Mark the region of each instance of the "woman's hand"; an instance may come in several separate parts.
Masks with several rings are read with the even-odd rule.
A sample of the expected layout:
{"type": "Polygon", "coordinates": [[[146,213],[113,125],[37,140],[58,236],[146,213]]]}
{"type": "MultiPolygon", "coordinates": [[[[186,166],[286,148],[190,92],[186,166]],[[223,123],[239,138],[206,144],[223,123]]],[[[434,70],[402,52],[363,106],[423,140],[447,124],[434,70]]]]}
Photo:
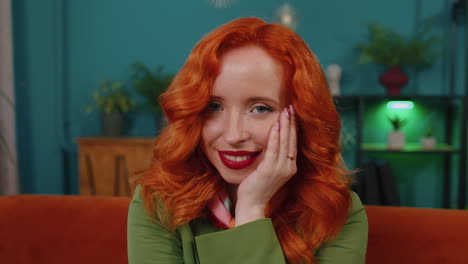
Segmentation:
{"type": "Polygon", "coordinates": [[[297,149],[297,136],[295,118],[293,107],[289,105],[289,108],[285,108],[280,115],[279,121],[271,128],[267,147],[264,159],[258,166],[255,171],[245,178],[239,186],[237,192],[237,199],[235,217],[236,215],[236,226],[260,219],[265,218],[264,211],[269,201],[272,197],[297,171],[296,161],[297,149]]]}

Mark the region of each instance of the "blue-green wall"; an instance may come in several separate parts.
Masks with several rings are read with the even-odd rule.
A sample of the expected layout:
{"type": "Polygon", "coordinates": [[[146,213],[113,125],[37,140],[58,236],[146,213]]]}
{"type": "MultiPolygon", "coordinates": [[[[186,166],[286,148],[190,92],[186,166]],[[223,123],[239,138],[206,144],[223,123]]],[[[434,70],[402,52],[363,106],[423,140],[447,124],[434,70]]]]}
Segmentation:
{"type": "MultiPolygon", "coordinates": [[[[151,66],[164,65],[166,71],[175,73],[183,64],[191,49],[202,36],[220,24],[241,16],[256,16],[271,21],[274,17],[277,8],[286,1],[272,0],[237,0],[230,9],[215,9],[208,4],[208,0],[195,0],[165,1],[143,0],[135,1],[121,0],[14,0],[13,5],[16,90],[18,122],[18,144],[22,191],[26,193],[64,193],[69,185],[75,194],[78,188],[76,152],[77,148],[73,138],[100,135],[98,114],[86,115],[83,108],[92,103],[91,94],[103,78],[126,80],[129,76],[129,65],[136,60],[140,60],[151,66]]],[[[411,76],[411,81],[404,89],[403,93],[441,94],[448,91],[447,42],[449,31],[449,14],[447,1],[431,0],[400,0],[388,1],[356,0],[300,1],[289,1],[296,9],[299,19],[297,31],[315,52],[324,67],[335,62],[343,67],[342,94],[365,93],[384,94],[384,90],[376,79],[382,69],[378,67],[356,65],[356,52],[352,47],[365,37],[364,22],[377,21],[404,34],[411,34],[421,22],[434,19],[433,33],[446,40],[441,43],[440,58],[431,69],[411,76]]],[[[417,162],[409,177],[404,173],[398,177],[406,179],[399,182],[402,192],[402,199],[406,205],[434,207],[440,206],[440,189],[441,175],[438,169],[433,170],[424,164],[438,164],[426,160],[417,162]],[[430,185],[430,192],[421,190],[430,185]]],[[[135,136],[153,136],[155,129],[153,119],[148,114],[141,113],[132,115],[132,126],[127,134],[135,136]]],[[[463,81],[459,78],[456,91],[461,92],[463,81]]]]}

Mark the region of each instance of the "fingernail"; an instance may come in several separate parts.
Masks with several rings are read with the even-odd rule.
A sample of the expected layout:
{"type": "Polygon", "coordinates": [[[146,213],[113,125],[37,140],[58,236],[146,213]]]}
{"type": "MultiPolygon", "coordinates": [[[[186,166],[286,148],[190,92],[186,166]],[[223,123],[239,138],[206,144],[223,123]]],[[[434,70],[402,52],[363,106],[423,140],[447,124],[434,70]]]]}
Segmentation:
{"type": "Polygon", "coordinates": [[[294,108],[293,105],[288,106],[290,107],[290,110],[293,117],[295,114],[294,108]]]}
{"type": "Polygon", "coordinates": [[[287,108],[285,108],[284,111],[287,118],[288,119],[290,119],[290,114],[287,108]]]}

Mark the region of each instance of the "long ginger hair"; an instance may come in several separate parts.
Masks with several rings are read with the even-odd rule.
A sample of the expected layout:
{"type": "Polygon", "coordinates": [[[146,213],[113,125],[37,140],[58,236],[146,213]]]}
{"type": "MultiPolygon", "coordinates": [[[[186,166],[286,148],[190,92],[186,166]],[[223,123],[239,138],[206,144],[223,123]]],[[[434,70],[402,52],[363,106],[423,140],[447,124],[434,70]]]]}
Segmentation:
{"type": "Polygon", "coordinates": [[[146,208],[151,216],[157,216],[162,225],[172,231],[196,218],[205,216],[207,203],[226,184],[204,155],[199,147],[202,125],[202,113],[208,103],[214,82],[218,75],[223,54],[232,49],[248,45],[255,45],[262,48],[282,65],[284,85],[289,101],[294,107],[298,124],[298,144],[297,164],[298,172],[270,200],[265,213],[271,219],[285,255],[289,263],[317,263],[313,253],[324,243],[334,238],[340,230],[347,218],[351,202],[350,189],[350,179],[341,158],[339,143],[341,124],[327,85],[326,79],[316,57],[310,50],[307,45],[297,34],[285,27],[277,24],[268,24],[257,18],[240,18],[221,26],[207,35],[194,47],[187,60],[166,92],[160,96],[160,102],[168,123],[156,139],[151,164],[136,182],[141,185],[141,193],[146,208]]]}

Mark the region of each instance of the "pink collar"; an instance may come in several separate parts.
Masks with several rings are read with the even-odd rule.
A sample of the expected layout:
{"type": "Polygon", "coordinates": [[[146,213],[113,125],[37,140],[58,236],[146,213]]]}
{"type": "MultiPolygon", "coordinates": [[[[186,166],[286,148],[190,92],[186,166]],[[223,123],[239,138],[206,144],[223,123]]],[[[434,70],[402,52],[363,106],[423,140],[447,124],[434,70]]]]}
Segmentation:
{"type": "Polygon", "coordinates": [[[213,224],[217,227],[228,229],[234,227],[234,219],[230,213],[228,209],[230,205],[230,201],[228,196],[225,191],[221,191],[216,194],[208,203],[208,208],[210,211],[210,219],[213,224]]]}

